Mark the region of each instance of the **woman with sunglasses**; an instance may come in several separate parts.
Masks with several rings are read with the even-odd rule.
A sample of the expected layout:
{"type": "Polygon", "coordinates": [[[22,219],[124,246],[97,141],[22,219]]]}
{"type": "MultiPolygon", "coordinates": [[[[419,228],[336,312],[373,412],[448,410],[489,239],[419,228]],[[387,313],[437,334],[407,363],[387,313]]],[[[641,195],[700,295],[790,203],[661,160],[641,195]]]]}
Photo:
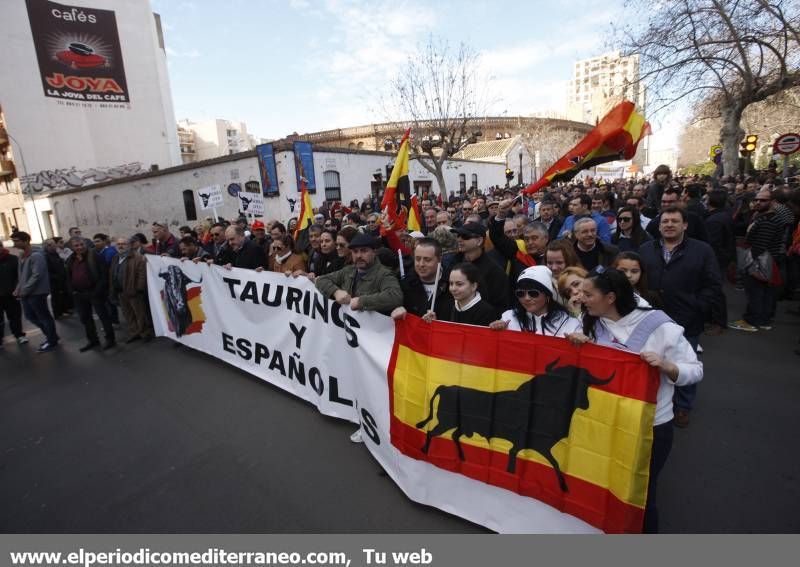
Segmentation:
{"type": "Polygon", "coordinates": [[[703,376],[703,364],[698,361],[695,351],[683,335],[683,328],[670,319],[664,312],[638,306],[634,290],[625,274],[615,269],[598,267],[589,274],[582,284],[582,301],[585,313],[582,332],[568,335],[568,339],[576,345],[590,342],[639,355],[647,364],[658,369],[660,376],[654,420],[653,441],[644,524],[644,532],[655,534],[658,530],[658,515],[656,505],[656,483],[658,475],[665,463],[672,446],[674,409],[672,400],[675,386],[685,386],[699,382],[703,376]]]}
{"type": "Polygon", "coordinates": [[[612,243],[619,248],[620,252],[631,251],[637,251],[642,243],[652,239],[652,238],[641,226],[641,221],[639,211],[633,206],[627,205],[620,208],[617,215],[617,226],[616,230],[612,236],[612,243]]]}
{"type": "Polygon", "coordinates": [[[287,233],[272,241],[269,259],[269,270],[273,272],[286,273],[284,274],[291,275],[299,271],[305,271],[306,267],[305,263],[301,255],[294,252],[294,241],[290,235],[287,233]]]}
{"type": "Polygon", "coordinates": [[[569,315],[565,308],[555,299],[555,295],[551,270],[544,266],[534,266],[524,270],[518,277],[514,294],[516,298],[516,303],[512,309],[504,312],[499,320],[494,322],[489,326],[494,330],[506,330],[525,331],[548,336],[564,337],[568,333],[580,332],[581,325],[579,320],[569,315]]]}

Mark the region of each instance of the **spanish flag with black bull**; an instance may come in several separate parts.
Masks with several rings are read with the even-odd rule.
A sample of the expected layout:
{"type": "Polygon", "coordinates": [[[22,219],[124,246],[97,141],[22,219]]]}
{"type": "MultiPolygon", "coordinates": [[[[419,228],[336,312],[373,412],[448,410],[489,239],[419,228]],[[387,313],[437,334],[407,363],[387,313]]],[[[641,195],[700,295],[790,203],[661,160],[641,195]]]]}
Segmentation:
{"type": "Polygon", "coordinates": [[[401,453],[441,468],[545,503],[609,533],[641,533],[647,491],[654,413],[659,380],[658,373],[630,354],[589,344],[577,349],[563,339],[438,323],[428,324],[413,316],[397,324],[395,342],[389,366],[391,442],[401,453]]]}
{"type": "Polygon", "coordinates": [[[381,210],[386,214],[387,218],[399,228],[405,228],[406,224],[405,220],[406,214],[402,208],[403,202],[408,206],[410,197],[409,182],[409,144],[410,128],[405,132],[389,179],[387,183],[381,203],[381,210]]]}
{"type": "Polygon", "coordinates": [[[632,159],[642,138],[650,133],[650,127],[643,115],[636,112],[634,102],[624,101],[615,107],[575,146],[550,167],[541,178],[524,189],[523,193],[532,194],[553,183],[569,181],[582,170],[612,161],[632,159]]]}

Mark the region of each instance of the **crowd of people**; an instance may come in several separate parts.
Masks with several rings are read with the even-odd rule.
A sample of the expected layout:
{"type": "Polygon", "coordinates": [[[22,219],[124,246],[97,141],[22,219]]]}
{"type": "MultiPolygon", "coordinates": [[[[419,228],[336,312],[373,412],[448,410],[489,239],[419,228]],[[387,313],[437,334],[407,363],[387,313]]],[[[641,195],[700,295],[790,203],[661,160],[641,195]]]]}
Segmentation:
{"type": "Polygon", "coordinates": [[[475,190],[443,200],[421,195],[422,230],[409,232],[371,198],[345,206],[325,203],[296,242],[292,235],[298,219],[286,222],[240,219],[179,227],[176,236],[165,223],[152,223],[152,240],[140,233],[111,240],[103,233],[86,240],[77,227],[69,228],[69,240],[49,239],[42,250],[34,249],[24,231],[11,236],[20,258],[0,246],[0,304],[19,343],[27,342],[20,321],[20,305],[28,320],[41,329],[45,339],[38,351],[49,352],[59,343],[54,320],[77,311],[88,339],[81,352],[101,346],[92,313],[102,322],[106,349],[114,348],[122,310],[129,342],[152,339],[145,270],[146,253],[234,268],[271,271],[310,279],[322,294],[354,310],[376,311],[401,320],[410,313],[430,322],[436,320],[566,338],[577,345],[591,342],[632,352],[660,371],[645,530],[657,531],[656,480],[671,448],[673,426],[687,428],[704,368],[697,358],[702,334],[718,335],[728,328],[748,332],[770,332],[778,300],[793,297],[800,273],[800,190],[771,172],[724,178],[674,177],[667,166],[658,166],[651,179],[597,183],[591,178],[550,187],[533,195],[523,195],[519,189],[495,188],[483,194],[475,190]],[[723,280],[746,293],[746,309],[740,318],[730,322],[723,280]]]}

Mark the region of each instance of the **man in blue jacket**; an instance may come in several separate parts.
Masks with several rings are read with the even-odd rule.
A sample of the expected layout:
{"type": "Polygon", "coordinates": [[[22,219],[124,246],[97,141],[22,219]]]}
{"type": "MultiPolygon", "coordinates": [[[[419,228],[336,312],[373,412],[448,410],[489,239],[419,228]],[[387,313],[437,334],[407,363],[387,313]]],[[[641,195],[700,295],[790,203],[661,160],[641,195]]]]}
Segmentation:
{"type": "MultiPolygon", "coordinates": [[[[684,328],[684,336],[696,350],[699,337],[703,330],[706,317],[718,296],[723,293],[718,265],[714,252],[707,243],[687,237],[688,221],[686,211],[675,206],[662,209],[659,222],[661,238],[643,243],[639,250],[651,290],[659,293],[664,303],[664,310],[673,320],[684,328]]],[[[675,388],[675,426],[686,427],[696,394],[696,385],[675,388]]]]}
{"type": "Polygon", "coordinates": [[[22,255],[19,261],[19,277],[17,287],[14,292],[14,296],[20,298],[26,318],[32,323],[41,329],[46,338],[39,348],[38,352],[48,352],[55,349],[59,340],[55,327],[55,323],[47,303],[47,297],[50,292],[49,276],[46,259],[42,251],[32,249],[30,236],[27,232],[18,231],[10,235],[14,246],[22,251],[22,255]]]}
{"type": "Polygon", "coordinates": [[[575,195],[569,202],[569,211],[571,214],[565,219],[562,227],[559,233],[559,238],[564,238],[571,235],[576,221],[581,218],[592,218],[595,222],[597,226],[597,235],[600,240],[607,243],[611,243],[611,232],[607,221],[600,213],[591,210],[592,198],[588,195],[575,195]]]}

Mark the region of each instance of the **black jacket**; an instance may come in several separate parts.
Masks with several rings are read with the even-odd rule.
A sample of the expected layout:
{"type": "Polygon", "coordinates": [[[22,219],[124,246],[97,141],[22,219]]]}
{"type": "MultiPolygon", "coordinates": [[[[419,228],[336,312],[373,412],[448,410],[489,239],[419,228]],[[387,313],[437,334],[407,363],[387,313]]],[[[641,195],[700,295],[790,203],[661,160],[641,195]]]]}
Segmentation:
{"type": "Polygon", "coordinates": [[[698,336],[703,330],[706,313],[710,311],[712,305],[722,293],[721,278],[715,255],[711,247],[706,243],[690,238],[686,238],[674,251],[669,264],[664,262],[663,249],[660,240],[655,240],[644,243],[638,250],[648,278],[648,283],[651,290],[659,293],[664,303],[664,311],[680,325],[684,327],[684,333],[686,337],[698,336]]]}
{"type": "Polygon", "coordinates": [[[51,290],[62,290],[66,289],[67,283],[67,275],[64,261],[61,258],[56,252],[45,252],[49,276],[50,280],[51,290]]]}
{"type": "MultiPolygon", "coordinates": [[[[88,264],[88,273],[92,288],[91,290],[84,291],[81,293],[90,293],[96,297],[101,297],[107,293],[109,280],[108,273],[108,266],[97,251],[94,249],[87,249],[85,259],[88,264]]],[[[77,254],[73,254],[66,260],[66,278],[67,286],[71,288],[71,279],[72,267],[76,260],[77,254]]]]}
{"type": "MultiPolygon", "coordinates": [[[[552,221],[548,229],[549,241],[553,241],[557,239],[564,221],[559,216],[555,216],[552,221]]],[[[547,224],[538,217],[533,221],[538,222],[542,222],[543,224],[547,224]]]]}
{"type": "Polygon", "coordinates": [[[735,259],[736,255],[735,244],[734,225],[732,216],[728,210],[720,209],[708,212],[705,221],[705,225],[708,236],[708,242],[714,251],[719,263],[720,267],[726,266],[735,259]]]}
{"type": "MultiPolygon", "coordinates": [[[[424,315],[430,307],[430,303],[424,286],[416,272],[412,269],[400,283],[404,298],[403,305],[408,312],[418,316],[424,315]]],[[[448,290],[448,280],[444,277],[440,277],[436,291],[435,308],[437,319],[447,321],[451,320],[451,315],[453,308],[453,299],[448,290]]]]}
{"type": "MultiPolygon", "coordinates": [[[[495,308],[496,314],[495,319],[508,308],[509,288],[508,278],[503,269],[499,266],[484,252],[475,261],[471,262],[478,270],[481,280],[479,283],[478,288],[483,300],[488,302],[495,308]]],[[[460,263],[465,261],[463,253],[458,253],[455,258],[453,265],[460,263]]]]}
{"type": "Polygon", "coordinates": [[[487,327],[492,322],[498,319],[494,311],[493,306],[482,298],[477,304],[465,311],[457,311],[453,305],[451,314],[448,321],[457,323],[468,324],[487,327]]]}
{"type": "MultiPolygon", "coordinates": [[[[708,236],[703,218],[696,214],[690,211],[686,211],[687,217],[687,226],[686,236],[693,239],[708,242],[708,236]]],[[[660,214],[654,217],[647,226],[646,231],[657,241],[661,239],[660,226],[660,214]]]]}
{"type": "Polygon", "coordinates": [[[235,251],[229,246],[225,247],[224,252],[220,254],[220,259],[215,259],[215,263],[224,265],[229,264],[236,268],[254,269],[258,267],[268,269],[268,261],[265,250],[254,242],[246,239],[239,250],[235,251]]]}
{"type": "Polygon", "coordinates": [[[9,252],[0,258],[0,297],[11,296],[16,288],[18,281],[18,272],[19,262],[17,256],[9,252]]]}

